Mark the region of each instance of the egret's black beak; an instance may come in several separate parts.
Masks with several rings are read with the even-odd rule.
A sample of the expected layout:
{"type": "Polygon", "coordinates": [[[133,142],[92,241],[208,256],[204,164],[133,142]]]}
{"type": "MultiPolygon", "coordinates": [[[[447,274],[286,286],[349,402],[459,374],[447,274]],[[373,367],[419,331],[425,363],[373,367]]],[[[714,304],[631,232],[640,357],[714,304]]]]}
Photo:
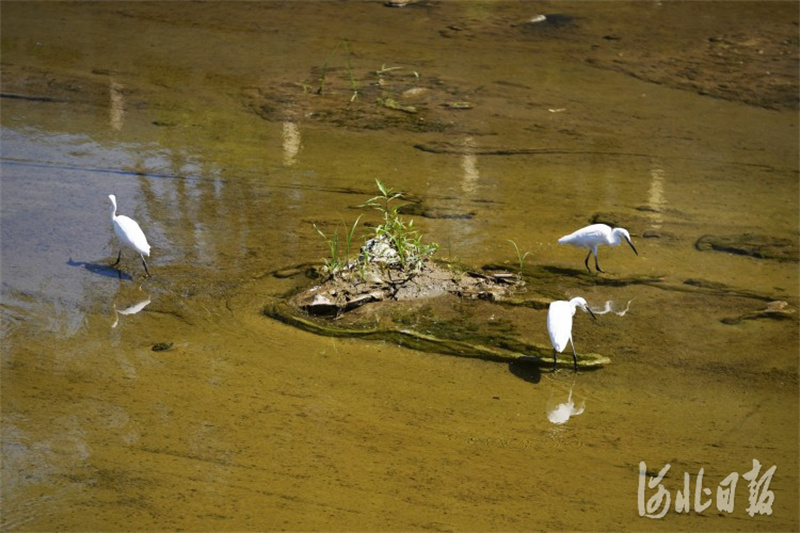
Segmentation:
{"type": "Polygon", "coordinates": [[[638,253],[636,249],[632,243],[631,240],[626,238],[627,243],[628,243],[636,255],[638,256],[638,253]]]}
{"type": "Polygon", "coordinates": [[[586,309],[587,311],[592,317],[595,321],[597,320],[595,315],[594,314],[588,306],[586,306],[586,309]]]}

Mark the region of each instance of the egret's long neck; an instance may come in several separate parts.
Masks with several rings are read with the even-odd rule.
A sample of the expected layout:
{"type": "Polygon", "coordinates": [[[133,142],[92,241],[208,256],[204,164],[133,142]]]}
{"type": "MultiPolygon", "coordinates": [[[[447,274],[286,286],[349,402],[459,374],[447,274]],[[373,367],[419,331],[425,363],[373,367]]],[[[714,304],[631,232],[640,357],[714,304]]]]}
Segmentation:
{"type": "Polygon", "coordinates": [[[571,311],[573,316],[574,316],[578,308],[582,306],[582,305],[579,299],[573,299],[568,302],[571,306],[571,311]]]}
{"type": "Polygon", "coordinates": [[[116,217],[116,211],[117,207],[115,202],[112,199],[111,203],[110,214],[112,222],[116,217]]]}

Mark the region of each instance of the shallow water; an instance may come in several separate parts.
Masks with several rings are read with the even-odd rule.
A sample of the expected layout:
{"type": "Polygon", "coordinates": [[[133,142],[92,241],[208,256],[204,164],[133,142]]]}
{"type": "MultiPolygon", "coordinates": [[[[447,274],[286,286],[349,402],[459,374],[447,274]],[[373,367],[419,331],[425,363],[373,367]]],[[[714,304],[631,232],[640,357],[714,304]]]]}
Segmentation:
{"type": "MultiPolygon", "coordinates": [[[[703,235],[763,235],[796,243],[799,233],[797,109],[768,108],[647,81],[586,59],[611,49],[621,66],[637,45],[650,54],[721,35],[738,44],[786,31],[795,53],[784,59],[796,68],[797,7],[792,3],[599,3],[429,2],[398,9],[370,3],[2,3],[2,530],[19,530],[798,530],[798,262],[696,250],[695,241],[703,235]],[[471,218],[414,218],[444,259],[471,265],[518,262],[511,240],[530,254],[525,262],[562,272],[547,290],[564,297],[583,295],[597,311],[609,300],[625,315],[576,316],[575,348],[608,355],[614,363],[598,371],[575,374],[417,352],[384,343],[318,337],[270,320],[259,313],[268,292],[265,274],[288,265],[318,260],[328,251],[312,224],[329,233],[352,222],[375,191],[376,177],[436,210],[471,218]],[[657,284],[594,283],[583,275],[583,251],[556,245],[557,238],[589,223],[595,214],[630,228],[639,256],[624,248],[601,249],[602,279],[659,276],[657,284]],[[732,513],[716,509],[716,488],[730,472],[747,473],[755,460],[771,468],[772,514],[749,516],[747,482],[740,477],[732,513]],[[123,254],[123,277],[110,267],[117,250],[108,215],[110,193],[116,194],[120,212],[139,220],[153,247],[147,280],[134,253],[123,254]],[[662,485],[671,492],[672,509],[660,520],[640,516],[637,504],[640,460],[651,474],[672,465],[662,485]],[[773,300],[788,301],[789,319],[721,320],[760,310],[773,300]],[[556,426],[547,415],[571,394],[583,412],[556,426]],[[676,513],[674,502],[685,472],[691,476],[691,513],[676,513]],[[695,480],[701,468],[713,502],[697,512],[695,480]],[[540,27],[524,22],[540,12],[569,14],[570,20],[540,27]],[[422,111],[416,114],[379,107],[374,101],[388,96],[422,111]],[[447,109],[453,102],[470,102],[472,109],[447,109]]],[[[522,328],[526,341],[548,344],[544,309],[501,309],[485,320],[522,328]]]]}

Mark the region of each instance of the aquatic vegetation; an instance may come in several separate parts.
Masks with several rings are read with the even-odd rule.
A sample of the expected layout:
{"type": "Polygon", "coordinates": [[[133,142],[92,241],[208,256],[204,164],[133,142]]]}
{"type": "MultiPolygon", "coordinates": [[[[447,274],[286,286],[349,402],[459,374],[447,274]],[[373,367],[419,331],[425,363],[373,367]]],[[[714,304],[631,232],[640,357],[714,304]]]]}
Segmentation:
{"type": "MultiPolygon", "coordinates": [[[[554,362],[548,354],[549,350],[541,345],[529,343],[499,343],[491,341],[488,336],[481,339],[463,340],[423,333],[407,327],[371,327],[362,325],[357,327],[342,327],[337,322],[316,320],[302,313],[286,302],[276,301],[266,304],[262,311],[263,315],[311,333],[332,337],[362,339],[388,342],[420,351],[506,363],[521,362],[530,364],[551,366],[554,362]]],[[[611,360],[606,356],[594,353],[578,354],[577,366],[583,369],[594,369],[610,364],[611,360]]],[[[572,366],[572,362],[557,361],[560,366],[572,366]]]]}
{"type": "Polygon", "coordinates": [[[766,235],[743,234],[741,235],[702,235],[695,243],[695,248],[700,251],[714,251],[746,256],[758,259],[766,259],[791,262],[797,262],[800,258],[796,239],[783,238],[766,235]]]}
{"type": "Polygon", "coordinates": [[[515,241],[508,239],[508,240],[514,247],[517,255],[519,266],[519,271],[522,272],[525,258],[530,255],[530,251],[526,251],[523,255],[515,241]]]}
{"type": "MultiPolygon", "coordinates": [[[[376,196],[365,202],[362,206],[374,208],[380,212],[383,222],[376,227],[374,242],[385,241],[397,254],[396,260],[402,269],[412,269],[418,267],[422,261],[437,251],[440,246],[436,243],[425,244],[419,231],[414,228],[413,220],[406,222],[398,212],[398,208],[392,205],[393,201],[403,198],[403,193],[388,187],[377,178],[376,183],[381,194],[376,196]]],[[[377,248],[368,242],[362,250],[367,252],[364,259],[368,261],[380,258],[379,254],[370,250],[377,248]]]]}
{"type": "Polygon", "coordinates": [[[359,87],[351,63],[352,52],[349,46],[348,41],[343,39],[336,46],[327,57],[323,65],[319,78],[319,83],[315,93],[321,95],[325,89],[326,79],[329,68],[329,63],[333,55],[339,51],[340,47],[344,46],[345,65],[348,75],[348,79],[352,92],[350,99],[351,103],[359,96],[359,87]]]}
{"type": "Polygon", "coordinates": [[[435,243],[424,243],[422,234],[414,227],[413,220],[406,221],[402,218],[393,202],[403,197],[403,193],[388,187],[377,178],[376,181],[380,194],[372,197],[359,207],[375,208],[381,215],[381,222],[376,226],[374,236],[361,245],[358,257],[350,258],[356,229],[363,215],[358,216],[345,235],[344,249],[342,251],[338,226],[330,236],[325,234],[317,225],[313,224],[314,229],[327,243],[329,255],[323,259],[325,272],[329,275],[350,278],[352,273],[357,273],[361,281],[383,277],[385,269],[393,269],[398,274],[418,272],[422,263],[439,249],[439,245],[435,243]]]}
{"type": "Polygon", "coordinates": [[[375,71],[375,73],[379,78],[384,74],[392,71],[399,70],[403,67],[387,67],[385,63],[383,64],[382,64],[381,68],[375,71]]]}
{"type": "Polygon", "coordinates": [[[471,103],[462,101],[452,101],[450,102],[445,102],[442,106],[447,109],[454,110],[468,110],[474,107],[471,103]]]}
{"type": "Polygon", "coordinates": [[[388,97],[384,98],[380,98],[376,99],[376,104],[380,105],[389,109],[400,111],[411,114],[416,114],[419,110],[414,106],[408,105],[404,105],[398,102],[395,99],[388,97]]]}
{"type": "Polygon", "coordinates": [[[317,233],[325,240],[328,245],[330,257],[324,259],[324,265],[328,272],[332,274],[338,272],[342,267],[347,266],[350,262],[350,256],[352,241],[356,228],[360,220],[363,215],[359,215],[347,232],[345,238],[344,259],[340,257],[339,239],[338,226],[330,237],[326,236],[324,232],[315,225],[317,224],[312,224],[317,233]]]}

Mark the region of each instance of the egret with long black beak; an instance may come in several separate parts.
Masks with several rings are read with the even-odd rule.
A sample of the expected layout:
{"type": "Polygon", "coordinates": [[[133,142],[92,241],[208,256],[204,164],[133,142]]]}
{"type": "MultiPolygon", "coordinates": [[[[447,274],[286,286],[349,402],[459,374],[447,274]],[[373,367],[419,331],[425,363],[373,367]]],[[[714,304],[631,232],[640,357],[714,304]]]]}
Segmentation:
{"type": "Polygon", "coordinates": [[[604,272],[599,266],[597,256],[597,248],[601,245],[618,246],[624,238],[638,257],[638,252],[631,241],[629,232],[623,228],[612,228],[605,224],[593,224],[580,229],[568,235],[561,237],[558,241],[559,244],[566,244],[590,250],[585,259],[585,265],[588,271],[591,272],[588,262],[591,255],[594,255],[596,270],[599,272],[604,272]]]}
{"type": "Polygon", "coordinates": [[[575,297],[568,301],[553,301],[549,306],[547,321],[547,327],[551,342],[554,349],[553,355],[554,359],[553,368],[555,372],[557,364],[557,355],[562,352],[566,347],[568,342],[572,346],[574,365],[574,369],[577,373],[577,357],[572,338],[572,332],[573,318],[577,308],[581,308],[583,311],[588,312],[596,321],[596,317],[589,307],[585,299],[581,297],[575,297]]]}
{"type": "Polygon", "coordinates": [[[115,195],[108,195],[112,205],[111,210],[111,218],[115,233],[120,243],[120,251],[117,260],[112,266],[116,267],[120,263],[122,250],[125,246],[139,253],[147,276],[149,276],[149,271],[144,256],[150,256],[150,246],[147,241],[146,237],[139,225],[136,221],[124,215],[116,215],[117,205],[115,195]]]}

